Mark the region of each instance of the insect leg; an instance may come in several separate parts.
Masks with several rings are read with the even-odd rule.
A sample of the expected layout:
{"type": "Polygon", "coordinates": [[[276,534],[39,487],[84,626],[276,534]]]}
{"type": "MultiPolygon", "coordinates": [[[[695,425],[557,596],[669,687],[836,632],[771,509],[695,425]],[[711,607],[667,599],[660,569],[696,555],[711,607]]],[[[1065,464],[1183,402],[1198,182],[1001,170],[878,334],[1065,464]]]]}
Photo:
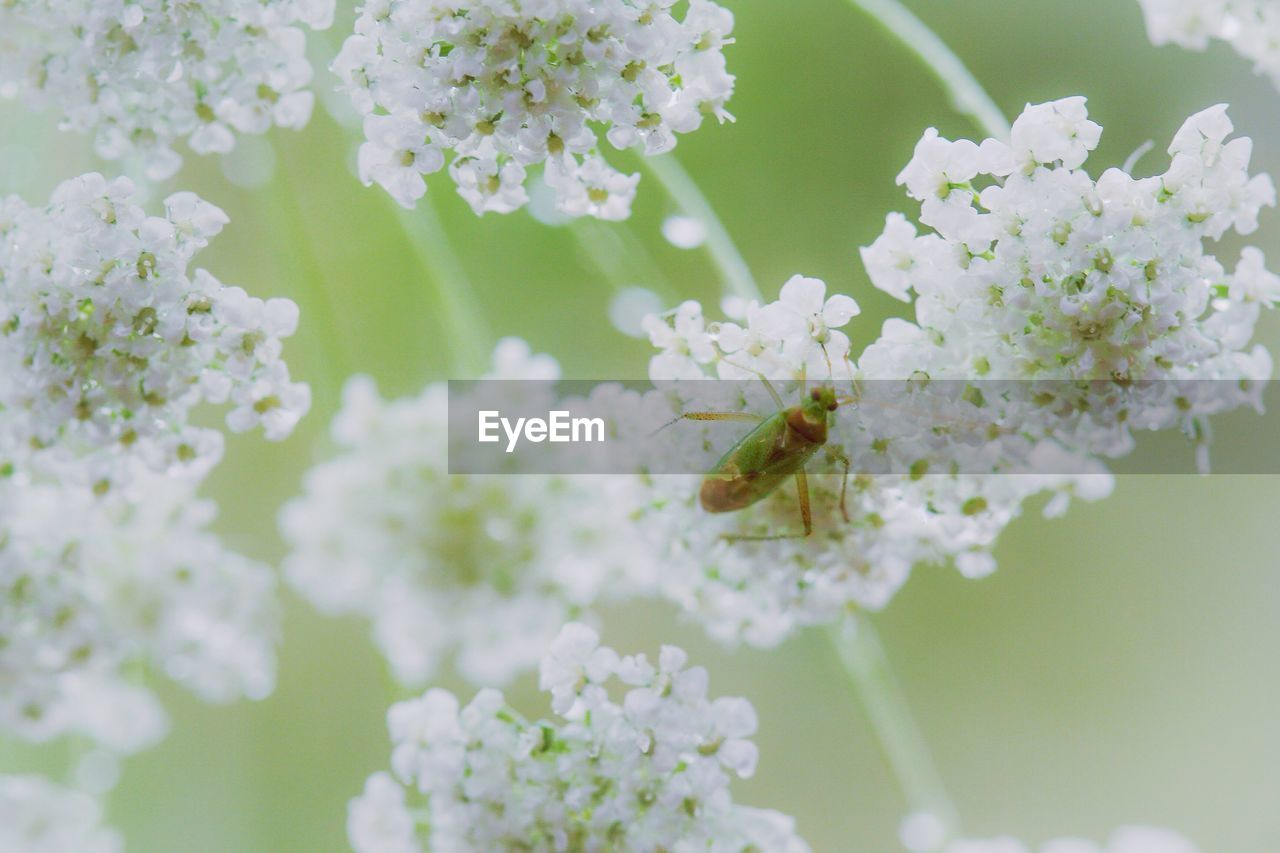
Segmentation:
{"type": "Polygon", "coordinates": [[[795,477],[805,537],[812,535],[812,520],[808,480],[806,472],[802,468],[796,472],[795,477]]]}
{"type": "Polygon", "coordinates": [[[847,496],[847,488],[851,470],[851,460],[847,455],[830,448],[827,450],[836,460],[842,463],[844,469],[842,479],[842,484],[840,494],[839,508],[846,523],[850,523],[851,521],[847,508],[846,500],[847,496]]]}

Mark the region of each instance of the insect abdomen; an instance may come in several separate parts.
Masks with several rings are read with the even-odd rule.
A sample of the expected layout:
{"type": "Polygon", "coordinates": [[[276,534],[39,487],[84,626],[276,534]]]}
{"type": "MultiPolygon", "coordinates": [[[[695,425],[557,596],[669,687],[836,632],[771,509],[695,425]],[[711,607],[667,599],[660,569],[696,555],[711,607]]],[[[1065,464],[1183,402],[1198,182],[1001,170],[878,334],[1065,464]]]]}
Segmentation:
{"type": "Polygon", "coordinates": [[[733,476],[725,475],[711,475],[704,479],[700,492],[700,502],[703,509],[710,513],[732,512],[745,508],[762,499],[773,491],[777,484],[781,482],[785,475],[768,475],[758,473],[733,476]]]}

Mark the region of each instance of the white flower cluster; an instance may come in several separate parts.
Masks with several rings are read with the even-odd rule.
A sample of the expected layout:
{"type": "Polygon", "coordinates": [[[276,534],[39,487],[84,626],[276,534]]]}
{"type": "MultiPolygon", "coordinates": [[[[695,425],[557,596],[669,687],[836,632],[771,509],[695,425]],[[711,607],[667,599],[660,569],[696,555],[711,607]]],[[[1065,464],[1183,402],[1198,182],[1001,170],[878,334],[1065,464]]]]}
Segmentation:
{"type": "MultiPolygon", "coordinates": [[[[826,446],[808,465],[814,533],[810,536],[758,541],[743,538],[801,533],[800,501],[790,481],[758,503],[737,512],[710,514],[699,509],[699,478],[654,476],[638,523],[651,541],[670,543],[659,559],[661,591],[698,617],[717,639],[771,647],[801,625],[835,622],[851,608],[879,608],[887,604],[917,564],[953,562],[967,576],[983,576],[994,569],[991,547],[1028,497],[1048,489],[1060,493],[1047,511],[1063,512],[1071,494],[1094,500],[1110,492],[1110,478],[1096,465],[1050,467],[1044,475],[984,476],[980,472],[1008,470],[1015,460],[983,459],[985,433],[968,426],[977,411],[963,400],[954,418],[945,409],[936,415],[954,431],[934,430],[916,413],[904,418],[899,399],[879,413],[870,400],[851,400],[836,411],[826,446]],[[858,473],[847,481],[846,513],[840,510],[844,468],[841,457],[857,461],[858,473]],[[961,473],[947,473],[971,443],[976,460],[961,473]]],[[[651,361],[650,374],[655,381],[705,378],[748,380],[720,384],[737,399],[725,399],[721,411],[777,411],[755,376],[772,378],[788,406],[798,404],[799,378],[856,398],[860,373],[849,358],[850,341],[840,329],[858,312],[855,301],[841,294],[827,298],[823,282],[798,276],[786,284],[777,303],[748,305],[741,322],[708,323],[698,303],[686,302],[670,315],[645,321],[653,342],[663,351],[651,361]]],[[[690,455],[689,470],[709,471],[750,426],[684,421],[670,428],[690,455]]],[[[686,399],[678,382],[675,412],[690,412],[690,405],[706,406],[706,398],[686,399]]]]}
{"type": "MultiPolygon", "coordinates": [[[[448,392],[444,383],[431,384],[416,398],[387,402],[380,398],[371,380],[360,376],[349,382],[331,432],[341,454],[315,467],[306,478],[303,495],[285,506],[280,527],[292,550],[283,567],[290,582],[324,612],[361,614],[372,620],[375,638],[400,682],[418,687],[428,682],[452,649],[459,672],[476,684],[499,684],[536,665],[542,651],[567,619],[580,617],[599,597],[624,597],[645,572],[644,549],[631,540],[626,516],[629,500],[616,491],[631,486],[627,478],[589,478],[527,474],[476,476],[448,474],[448,392]]],[[[524,342],[508,338],[496,347],[491,379],[554,379],[559,366],[547,356],[533,356],[524,342]]]]}
{"type": "MultiPolygon", "coordinates": [[[[1115,830],[1106,843],[1102,844],[1079,838],[1065,838],[1048,841],[1038,848],[1039,853],[1198,853],[1198,848],[1180,835],[1166,829],[1136,826],[1129,826],[1115,830]]],[[[963,840],[951,842],[942,853],[1032,853],[1034,848],[1010,837],[980,840],[963,840]]]]}
{"type": "Polygon", "coordinates": [[[1273,0],[1139,0],[1145,16],[1149,38],[1156,45],[1174,44],[1191,50],[1204,51],[1213,39],[1226,42],[1241,56],[1252,61],[1256,72],[1267,76],[1280,87],[1280,9],[1273,0]]]}
{"type": "Polygon", "coordinates": [[[758,754],[750,739],[758,725],[752,704],[741,698],[707,698],[708,674],[700,667],[687,668],[684,651],[664,646],[655,665],[642,655],[623,657],[599,643],[595,631],[576,623],[565,626],[541,663],[541,689],[551,694],[556,719],[530,722],[508,706],[499,691],[483,690],[464,709],[450,692],[434,688],[419,699],[392,706],[388,718],[393,741],[392,774],[375,774],[349,809],[348,833],[358,853],[402,853],[474,850],[595,851],[607,850],[739,853],[755,850],[800,853],[808,849],[784,814],[736,805],[730,797],[730,778],[751,776],[758,754]],[[619,702],[609,698],[609,687],[625,691],[619,702]]]}
{"type": "Polygon", "coordinates": [[[305,27],[324,30],[332,24],[334,0],[207,0],[199,3],[139,0],[8,0],[0,5],[0,97],[21,97],[31,109],[51,108],[59,114],[63,128],[93,135],[96,152],[110,161],[131,155],[145,159],[149,179],[162,180],[177,171],[182,160],[172,147],[184,139],[196,153],[227,153],[237,144],[235,134],[262,134],[274,126],[301,129],[309,120],[315,96],[306,89],[314,73],[305,55],[305,27]]]}
{"type": "Polygon", "coordinates": [[[274,684],[274,649],[278,625],[271,568],[226,551],[207,529],[215,510],[211,503],[193,498],[190,485],[170,479],[145,482],[146,500],[135,503],[119,495],[97,496],[87,487],[26,481],[18,473],[0,479],[0,732],[37,742],[72,734],[86,736],[116,752],[131,752],[162,737],[168,723],[157,699],[139,682],[147,671],[162,674],[211,702],[267,696],[274,684]]]}
{"type": "Polygon", "coordinates": [[[639,148],[650,155],[668,151],[676,145],[676,134],[696,131],[707,114],[726,120],[725,104],[734,89],[722,52],[733,26],[733,15],[710,0],[690,0],[683,20],[673,17],[674,0],[481,0],[465,3],[442,0],[368,0],[333,67],[365,121],[366,141],[359,154],[359,172],[365,184],[379,183],[402,205],[412,208],[426,190],[424,176],[444,169],[448,150],[454,153],[449,169],[459,191],[477,213],[514,211],[527,203],[526,169],[540,163],[561,212],[613,220],[628,218],[639,176],[620,173],[602,157],[600,132],[618,149],[639,148]]]}
{"type": "Polygon", "coordinates": [[[311,404],[308,386],[291,381],[281,354],[281,340],[294,332],[298,317],[297,305],[286,299],[261,300],[224,285],[205,270],[188,270],[195,256],[228,221],[222,211],[187,192],[168,197],[163,216],[149,216],[135,201],[135,188],[128,179],[108,180],[90,173],[59,185],[46,208],[31,207],[15,196],[0,202],[0,449],[67,461],[105,490],[129,467],[203,474],[220,458],[222,434],[190,424],[190,412],[201,402],[232,404],[226,423],[237,432],[261,425],[269,439],[284,439],[311,404]]]}
{"type": "Polygon", "coordinates": [[[1139,179],[1113,167],[1095,181],[1082,167],[1101,137],[1101,127],[1089,120],[1083,97],[1029,106],[1014,124],[1010,143],[947,141],[929,129],[897,181],[921,204],[920,222],[933,230],[922,235],[902,214],[890,214],[884,234],[861,254],[875,286],[905,301],[914,297],[915,325],[896,319],[858,361],[869,376],[1062,381],[1056,407],[1041,406],[1040,429],[1061,439],[1074,430],[1073,445],[1114,456],[1131,449],[1130,429],[1182,428],[1204,441],[1204,416],[1253,401],[1262,388],[1237,380],[1265,380],[1271,375],[1271,356],[1260,346],[1249,347],[1260,311],[1280,300],[1280,278],[1267,271],[1261,251],[1248,247],[1230,273],[1204,246],[1231,231],[1247,235],[1257,228],[1260,208],[1276,204],[1271,178],[1248,174],[1252,143],[1248,138],[1229,139],[1233,128],[1221,104],[1190,117],[1172,140],[1170,168],[1159,176],[1139,179]],[[1203,400],[1188,391],[1196,380],[1232,380],[1200,384],[1203,400]],[[1083,429],[1068,425],[1068,416],[1086,422],[1083,429]]]}
{"type": "Polygon", "coordinates": [[[102,815],[100,806],[91,796],[60,787],[40,777],[7,775],[0,777],[0,850],[28,853],[118,853],[123,850],[123,842],[116,832],[101,825],[102,815]]]}

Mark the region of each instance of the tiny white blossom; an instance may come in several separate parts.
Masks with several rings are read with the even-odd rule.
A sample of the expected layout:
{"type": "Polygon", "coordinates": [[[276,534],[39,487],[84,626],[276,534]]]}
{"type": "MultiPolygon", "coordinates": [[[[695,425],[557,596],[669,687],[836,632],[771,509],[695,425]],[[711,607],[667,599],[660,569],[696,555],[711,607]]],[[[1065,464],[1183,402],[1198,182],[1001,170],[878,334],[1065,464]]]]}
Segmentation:
{"type": "Polygon", "coordinates": [[[449,171],[461,194],[477,213],[515,211],[529,202],[526,184],[530,167],[544,166],[545,180],[563,214],[616,220],[628,218],[640,175],[619,172],[602,157],[602,132],[613,147],[656,155],[674,148],[677,135],[697,130],[706,115],[728,121],[725,105],[732,94],[734,78],[727,73],[723,52],[734,24],[731,13],[709,0],[692,0],[679,21],[670,2],[552,0],[518,3],[490,0],[465,4],[402,0],[379,0],[361,5],[355,28],[332,65],[358,112],[365,116],[365,141],[360,153],[360,177],[367,185],[378,183],[404,207],[412,207],[426,190],[425,177],[442,169],[450,153],[449,171]]]}
{"type": "Polygon", "coordinates": [[[392,706],[387,717],[394,746],[391,774],[375,773],[349,809],[348,832],[357,853],[526,849],[542,851],[615,850],[738,853],[758,850],[798,853],[809,850],[786,815],[734,804],[730,794],[731,778],[749,776],[754,769],[756,716],[748,701],[736,698],[709,698],[705,669],[687,666],[683,651],[665,646],[655,664],[641,655],[623,657],[600,644],[596,633],[582,624],[566,625],[543,662],[542,687],[555,695],[552,720],[529,721],[508,705],[499,691],[484,689],[465,707],[449,692],[434,688],[420,698],[392,706]],[[611,699],[610,688],[620,691],[620,700],[611,699]]]}
{"type": "Polygon", "coordinates": [[[334,0],[216,0],[196,4],[149,0],[11,0],[0,5],[0,97],[21,97],[30,108],[57,111],[63,128],[93,135],[96,153],[110,160],[132,155],[144,160],[149,178],[159,181],[172,175],[182,163],[173,146],[184,139],[197,154],[226,153],[234,148],[237,134],[262,134],[273,126],[300,129],[308,122],[315,97],[307,88],[314,73],[306,57],[304,28],[325,29],[332,24],[334,0]]]}
{"type": "Polygon", "coordinates": [[[191,412],[202,402],[234,404],[226,422],[235,432],[261,425],[270,439],[284,439],[311,404],[308,386],[291,381],[281,355],[281,340],[295,333],[298,307],[287,299],[258,300],[239,288],[225,286],[203,269],[190,270],[194,258],[227,223],[225,213],[188,192],[166,198],[164,216],[150,216],[136,203],[133,183],[90,174],[60,184],[47,207],[32,207],[15,197],[0,200],[0,325],[0,435],[25,456],[87,462],[76,469],[98,468],[95,484],[105,490],[129,467],[203,474],[220,458],[222,435],[191,423],[191,412]]]}
{"type": "Polygon", "coordinates": [[[61,787],[41,777],[35,776],[0,775],[0,850],[28,853],[121,853],[124,844],[117,832],[102,825],[102,809],[99,803],[89,795],[61,787]]]}

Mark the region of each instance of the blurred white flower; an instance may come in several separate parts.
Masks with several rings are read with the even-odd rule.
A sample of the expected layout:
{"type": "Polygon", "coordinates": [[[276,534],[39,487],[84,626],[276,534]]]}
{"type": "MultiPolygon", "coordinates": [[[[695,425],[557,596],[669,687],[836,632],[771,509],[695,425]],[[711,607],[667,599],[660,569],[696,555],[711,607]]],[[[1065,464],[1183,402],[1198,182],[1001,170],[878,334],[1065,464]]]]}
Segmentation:
{"type": "Polygon", "coordinates": [[[1145,16],[1149,38],[1156,45],[1174,44],[1191,50],[1202,51],[1209,47],[1211,41],[1220,40],[1230,45],[1239,55],[1253,63],[1255,72],[1269,77],[1275,86],[1280,87],[1280,11],[1273,0],[1139,0],[1145,16]]]}
{"type": "Polygon", "coordinates": [[[131,752],[158,740],[167,727],[164,711],[139,677],[151,672],[168,677],[210,702],[265,698],[274,687],[274,649],[278,627],[272,569],[228,551],[207,529],[215,513],[212,503],[194,498],[189,485],[172,479],[146,481],[144,500],[131,501],[117,495],[96,496],[86,487],[30,481],[13,474],[0,479],[0,730],[34,742],[78,733],[119,752],[131,752]]]}
{"type": "Polygon", "coordinates": [[[754,773],[756,716],[750,703],[740,698],[709,699],[706,670],[686,667],[686,654],[675,647],[664,647],[655,663],[641,655],[624,657],[599,645],[596,633],[582,624],[569,624],[554,641],[542,662],[541,688],[553,695],[554,718],[535,722],[526,720],[494,689],[483,690],[464,708],[450,692],[434,688],[420,698],[391,707],[388,717],[394,747],[391,774],[376,773],[350,807],[348,830],[358,853],[483,850],[606,850],[743,853],[752,849],[796,853],[807,850],[787,815],[735,805],[728,790],[733,777],[746,778],[754,773]],[[610,688],[622,696],[611,700],[610,688]]]}
{"type": "Polygon", "coordinates": [[[124,849],[122,839],[114,830],[101,826],[102,810],[98,802],[86,794],[63,788],[39,776],[0,775],[0,850],[28,853],[118,853],[124,849]]]}
{"type": "Polygon", "coordinates": [[[1079,838],[1065,838],[1049,841],[1036,848],[1009,837],[980,840],[963,840],[953,841],[943,849],[942,853],[1031,853],[1038,849],[1039,853],[1198,853],[1198,848],[1179,834],[1166,829],[1137,826],[1121,827],[1114,831],[1107,842],[1101,844],[1079,838]]]}
{"type": "Polygon", "coordinates": [[[234,148],[237,134],[263,134],[273,126],[300,130],[310,118],[315,96],[307,88],[314,73],[305,55],[305,27],[324,30],[332,24],[334,0],[209,0],[199,3],[175,3],[159,0],[12,0],[0,4],[0,97],[19,97],[31,108],[57,111],[62,128],[93,135],[96,153],[109,160],[133,155],[144,161],[149,179],[162,181],[182,165],[174,146],[184,139],[197,154],[226,153],[234,148]]]}
{"type": "Polygon", "coordinates": [[[527,204],[526,169],[541,164],[561,212],[616,221],[628,217],[639,176],[620,173],[601,156],[601,130],[614,147],[658,155],[676,146],[676,134],[695,131],[708,115],[727,121],[726,105],[735,79],[727,73],[722,50],[734,25],[731,13],[709,0],[691,0],[681,21],[676,19],[671,2],[568,0],[446,2],[419,0],[376,0],[362,5],[355,29],[332,66],[358,111],[365,116],[366,140],[359,156],[361,180],[383,186],[401,205],[412,208],[426,190],[425,177],[444,168],[446,151],[453,154],[450,171],[459,191],[477,213],[513,211],[527,204]]]}
{"type": "MultiPolygon", "coordinates": [[[[323,612],[360,614],[372,620],[375,639],[400,682],[421,687],[451,653],[460,672],[475,684],[499,684],[536,665],[544,647],[568,619],[581,617],[599,599],[623,599],[637,587],[650,562],[628,523],[632,483],[625,477],[577,477],[514,473],[505,477],[448,474],[448,392],[444,383],[431,384],[418,397],[389,402],[381,400],[370,378],[358,377],[349,382],[332,432],[340,455],[315,467],[307,476],[303,495],[285,506],[280,526],[292,550],[283,567],[290,582],[323,612]]],[[[508,339],[497,347],[491,379],[554,379],[559,367],[547,356],[533,356],[524,342],[508,339]]]]}
{"type": "Polygon", "coordinates": [[[661,230],[664,237],[669,243],[677,248],[688,250],[697,249],[706,243],[708,236],[707,228],[704,222],[696,218],[683,215],[674,215],[666,218],[663,222],[661,230]]]}
{"type": "Polygon", "coordinates": [[[282,341],[296,330],[299,309],[288,299],[261,300],[224,285],[203,269],[189,270],[195,256],[228,222],[224,212],[187,192],[168,197],[163,216],[150,216],[136,203],[133,183],[89,174],[60,184],[47,207],[32,207],[15,197],[0,200],[0,382],[0,439],[12,449],[49,461],[70,460],[80,476],[91,474],[97,488],[106,489],[132,465],[160,472],[205,473],[222,455],[222,434],[190,423],[191,411],[201,402],[233,405],[226,422],[235,432],[261,426],[269,439],[284,439],[311,404],[308,386],[291,381],[281,355],[282,341]]]}

